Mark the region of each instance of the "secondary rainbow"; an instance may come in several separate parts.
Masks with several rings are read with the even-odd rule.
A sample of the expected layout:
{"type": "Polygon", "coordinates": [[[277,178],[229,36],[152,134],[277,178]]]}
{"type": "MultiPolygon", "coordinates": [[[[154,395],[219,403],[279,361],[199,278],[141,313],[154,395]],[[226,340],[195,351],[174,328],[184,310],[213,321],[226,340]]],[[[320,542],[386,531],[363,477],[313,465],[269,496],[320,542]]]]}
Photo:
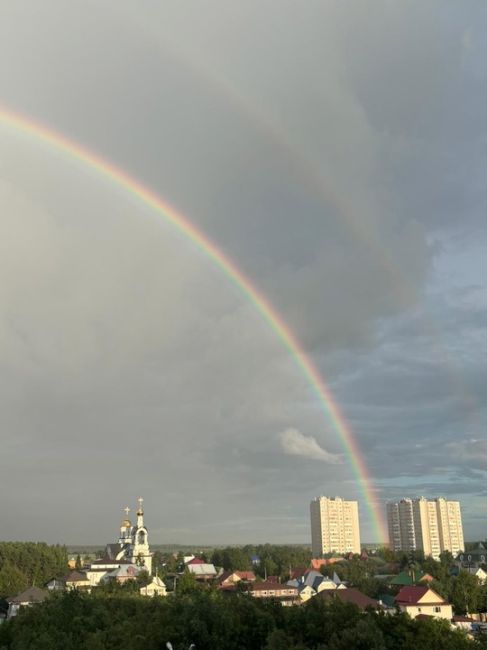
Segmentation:
{"type": "Polygon", "coordinates": [[[27,134],[84,164],[107,179],[126,190],[147,206],[154,210],[206,255],[239,289],[254,306],[273,330],[288,350],[319,401],[321,409],[341,441],[364,497],[378,541],[386,541],[385,527],[381,510],[377,504],[372,483],[359,447],[345,418],[331,392],[312,361],[290,328],[265,296],[221,249],[198,228],[166,201],[126,172],[78,143],[34,120],[0,106],[0,123],[22,133],[27,134]]]}

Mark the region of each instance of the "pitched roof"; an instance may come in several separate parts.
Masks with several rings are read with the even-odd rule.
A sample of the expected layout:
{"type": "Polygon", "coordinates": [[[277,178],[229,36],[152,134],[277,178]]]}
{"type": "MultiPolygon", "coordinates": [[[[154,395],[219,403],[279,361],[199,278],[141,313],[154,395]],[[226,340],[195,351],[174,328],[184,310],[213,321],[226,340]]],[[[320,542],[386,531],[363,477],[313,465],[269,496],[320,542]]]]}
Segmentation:
{"type": "Polygon", "coordinates": [[[18,604],[28,603],[41,602],[48,596],[48,592],[44,590],[34,586],[32,586],[17,595],[7,599],[9,603],[18,604]]]}
{"type": "Polygon", "coordinates": [[[107,578],[134,578],[141,572],[141,568],[135,565],[132,564],[128,565],[123,565],[107,573],[107,578]]]}
{"type": "Polygon", "coordinates": [[[432,576],[420,570],[413,570],[411,571],[403,571],[395,576],[390,580],[390,584],[395,585],[412,585],[416,584],[420,582],[428,582],[432,580],[432,576]]]}
{"type": "Polygon", "coordinates": [[[120,544],[116,543],[110,543],[112,544],[107,544],[105,550],[107,558],[108,557],[111,559],[115,559],[118,554],[122,551],[122,547],[120,544]]]}
{"type": "Polygon", "coordinates": [[[70,572],[61,579],[65,582],[76,582],[87,581],[88,579],[85,573],[74,570],[70,572]]]}
{"type": "Polygon", "coordinates": [[[320,572],[313,570],[309,571],[308,571],[305,577],[304,583],[310,586],[313,586],[313,584],[317,579],[321,579],[324,577],[323,576],[320,572]]]}
{"type": "Polygon", "coordinates": [[[133,564],[128,560],[122,560],[124,559],[116,560],[105,557],[106,558],[102,558],[92,561],[91,566],[105,565],[109,566],[113,566],[114,568],[124,564],[133,564]]]}
{"type": "Polygon", "coordinates": [[[348,602],[357,605],[360,609],[364,609],[368,607],[379,608],[379,604],[377,600],[371,598],[361,592],[355,588],[349,588],[345,589],[323,590],[316,595],[327,600],[338,599],[343,602],[348,602]]]}
{"type": "Polygon", "coordinates": [[[298,567],[291,569],[289,578],[291,579],[296,579],[301,577],[305,575],[308,570],[308,568],[304,567],[298,567]]]}
{"type": "Polygon", "coordinates": [[[440,597],[434,590],[427,586],[405,586],[400,590],[395,599],[396,603],[404,605],[418,604],[425,595],[430,592],[438,599],[434,602],[428,602],[428,605],[434,605],[447,604],[445,600],[440,597]]]}
{"type": "Polygon", "coordinates": [[[187,562],[188,567],[190,565],[205,564],[205,561],[199,558],[195,557],[187,562]]]}
{"type": "Polygon", "coordinates": [[[310,564],[311,568],[314,570],[319,570],[320,567],[326,565],[327,561],[324,559],[311,559],[310,564]]]}
{"type": "Polygon", "coordinates": [[[224,571],[218,578],[218,584],[220,584],[220,585],[226,581],[233,575],[233,572],[231,571],[224,571]]]}
{"type": "Polygon", "coordinates": [[[483,544],[479,543],[476,548],[466,551],[460,551],[456,558],[457,560],[466,561],[475,561],[485,563],[487,556],[487,550],[483,544]]]}
{"type": "Polygon", "coordinates": [[[241,571],[237,570],[232,573],[236,575],[242,580],[245,581],[255,581],[256,579],[255,573],[252,571],[241,571]]]}
{"type": "Polygon", "coordinates": [[[266,581],[262,582],[256,582],[251,585],[250,588],[253,591],[271,591],[292,590],[297,596],[298,592],[297,588],[290,585],[273,582],[266,581]]]}
{"type": "Polygon", "coordinates": [[[166,587],[166,585],[162,579],[158,576],[154,576],[149,584],[152,584],[158,587],[166,587]]]}
{"type": "Polygon", "coordinates": [[[217,572],[213,564],[198,563],[194,564],[188,563],[187,566],[188,570],[193,574],[197,576],[200,575],[209,575],[216,576],[217,572]]]}

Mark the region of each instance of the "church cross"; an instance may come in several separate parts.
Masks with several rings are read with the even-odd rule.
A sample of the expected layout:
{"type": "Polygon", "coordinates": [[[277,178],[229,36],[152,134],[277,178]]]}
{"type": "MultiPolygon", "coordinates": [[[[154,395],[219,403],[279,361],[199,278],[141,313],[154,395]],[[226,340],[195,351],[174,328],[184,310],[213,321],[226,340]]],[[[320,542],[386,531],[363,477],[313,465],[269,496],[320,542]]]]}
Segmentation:
{"type": "Polygon", "coordinates": [[[127,519],[130,511],[130,508],[128,506],[126,507],[125,507],[124,511],[126,515],[127,519]]]}

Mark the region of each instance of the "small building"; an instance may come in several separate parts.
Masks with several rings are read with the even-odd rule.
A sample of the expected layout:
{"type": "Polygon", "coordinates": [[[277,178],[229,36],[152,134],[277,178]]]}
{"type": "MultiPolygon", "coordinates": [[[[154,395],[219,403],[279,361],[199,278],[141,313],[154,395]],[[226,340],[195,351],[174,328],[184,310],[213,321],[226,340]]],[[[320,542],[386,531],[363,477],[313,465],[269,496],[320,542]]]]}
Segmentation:
{"type": "Polygon", "coordinates": [[[310,562],[310,569],[319,571],[322,566],[326,566],[334,564],[339,562],[343,562],[344,560],[343,556],[336,554],[332,556],[327,558],[312,559],[310,562]]]}
{"type": "Polygon", "coordinates": [[[65,591],[66,589],[65,576],[52,578],[43,586],[49,591],[65,591]]]}
{"type": "Polygon", "coordinates": [[[158,576],[154,576],[149,584],[143,587],[141,587],[139,591],[141,595],[150,597],[159,596],[164,597],[167,595],[167,591],[165,583],[158,576]]]}
{"type": "Polygon", "coordinates": [[[196,580],[201,581],[206,581],[214,579],[218,575],[214,565],[206,563],[200,562],[194,562],[194,560],[186,564],[186,569],[195,576],[196,580]]]}
{"type": "Polygon", "coordinates": [[[250,583],[255,582],[256,578],[255,574],[251,571],[240,571],[225,571],[222,575],[218,577],[218,585],[220,589],[230,589],[234,588],[239,583],[246,584],[250,583]]]}
{"type": "Polygon", "coordinates": [[[456,628],[461,629],[469,633],[473,631],[475,623],[474,619],[466,616],[456,615],[452,619],[452,623],[456,628]]]}
{"type": "Polygon", "coordinates": [[[86,590],[90,590],[91,584],[89,579],[85,572],[77,571],[70,571],[67,575],[63,577],[64,582],[67,590],[75,589],[86,590]]]}
{"type": "Polygon", "coordinates": [[[299,596],[302,602],[305,602],[316,595],[317,592],[310,586],[308,585],[304,585],[300,588],[298,587],[299,596]]]}
{"type": "Polygon", "coordinates": [[[23,607],[31,606],[42,602],[49,596],[49,591],[33,586],[16,595],[7,599],[8,607],[7,618],[9,619],[17,615],[20,609],[23,607]]]}
{"type": "Polygon", "coordinates": [[[427,586],[406,586],[401,589],[395,598],[395,602],[401,611],[409,614],[411,618],[415,618],[420,614],[450,620],[452,619],[452,606],[431,588],[427,586]]]}
{"type": "Polygon", "coordinates": [[[105,574],[101,580],[103,582],[107,582],[111,580],[115,580],[118,584],[123,584],[128,581],[136,579],[143,569],[137,565],[131,564],[123,564],[113,570],[105,574]]]}
{"type": "Polygon", "coordinates": [[[256,582],[251,585],[249,589],[249,593],[256,598],[276,599],[284,606],[299,604],[300,600],[298,589],[289,585],[266,581],[264,582],[256,582]]]}
{"type": "Polygon", "coordinates": [[[346,588],[345,589],[325,590],[318,593],[316,597],[329,601],[337,599],[345,603],[352,603],[362,610],[366,610],[368,608],[372,608],[377,610],[381,609],[381,605],[377,600],[373,599],[359,591],[357,588],[346,588]]]}
{"type": "Polygon", "coordinates": [[[450,568],[450,575],[457,578],[461,571],[468,573],[476,577],[481,585],[485,584],[487,580],[487,572],[483,568],[474,566],[467,567],[463,567],[456,564],[450,568]]]}
{"type": "Polygon", "coordinates": [[[108,574],[112,573],[123,566],[136,566],[127,560],[113,560],[106,558],[100,558],[102,559],[95,560],[85,572],[91,586],[97,586],[108,574]]]}
{"type": "Polygon", "coordinates": [[[487,550],[483,544],[479,543],[476,548],[468,551],[460,551],[455,559],[456,564],[463,568],[480,568],[484,565],[487,565],[487,550]]]}
{"type": "Polygon", "coordinates": [[[389,581],[389,585],[402,586],[409,586],[425,584],[430,582],[433,580],[433,576],[420,570],[413,569],[409,571],[404,571],[392,577],[389,581]]]}
{"type": "Polygon", "coordinates": [[[299,579],[297,578],[302,578],[306,574],[309,569],[306,567],[295,567],[297,568],[292,568],[290,571],[289,579],[292,580],[299,579]]]}

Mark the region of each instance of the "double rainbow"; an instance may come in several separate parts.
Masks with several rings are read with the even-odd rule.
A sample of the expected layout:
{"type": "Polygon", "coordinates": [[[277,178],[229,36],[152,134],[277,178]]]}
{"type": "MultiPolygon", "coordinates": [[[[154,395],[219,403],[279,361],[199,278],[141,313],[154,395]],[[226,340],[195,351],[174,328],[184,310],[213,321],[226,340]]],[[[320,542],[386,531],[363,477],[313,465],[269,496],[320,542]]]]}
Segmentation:
{"type": "Polygon", "coordinates": [[[370,516],[377,541],[385,542],[387,537],[381,509],[376,501],[371,480],[358,444],[347,422],[331,392],[312,361],[290,328],[264,295],[224,252],[198,228],[166,201],[124,171],[83,146],[61,134],[31,119],[0,107],[0,123],[14,130],[33,137],[37,140],[52,147],[89,167],[93,171],[122,188],[157,213],[181,234],[186,237],[224,273],[261,315],[287,349],[310,386],[318,401],[321,409],[340,439],[364,498],[370,516]]]}

